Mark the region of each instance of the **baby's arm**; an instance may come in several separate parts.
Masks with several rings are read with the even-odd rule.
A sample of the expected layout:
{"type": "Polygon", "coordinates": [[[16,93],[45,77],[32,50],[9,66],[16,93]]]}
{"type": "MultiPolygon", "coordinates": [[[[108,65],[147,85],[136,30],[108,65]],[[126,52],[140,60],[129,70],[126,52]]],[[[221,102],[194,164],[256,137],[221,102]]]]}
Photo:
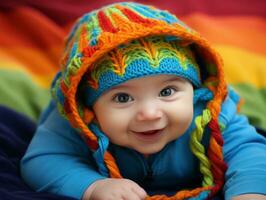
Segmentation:
{"type": "Polygon", "coordinates": [[[118,200],[119,196],[124,198],[126,194],[127,199],[134,199],[139,200],[143,199],[146,195],[145,191],[133,181],[125,179],[112,179],[102,176],[98,171],[90,151],[87,146],[78,134],[70,127],[69,123],[60,116],[52,103],[44,114],[32,141],[26,153],[21,162],[21,174],[25,181],[33,188],[38,191],[44,191],[69,196],[79,199],[95,199],[99,200],[114,199],[118,200]]]}
{"type": "Polygon", "coordinates": [[[266,194],[266,188],[265,184],[266,176],[266,161],[265,157],[266,149],[266,139],[262,136],[258,134],[254,128],[248,122],[246,117],[238,115],[235,115],[230,121],[227,126],[223,134],[224,142],[223,152],[225,161],[228,165],[228,169],[226,172],[226,182],[224,187],[225,193],[225,200],[230,199],[234,197],[235,200],[240,199],[249,199],[251,195],[255,199],[259,199],[261,200],[266,197],[261,195],[266,194]]]}
{"type": "Polygon", "coordinates": [[[26,153],[21,162],[21,175],[28,184],[37,191],[43,191],[70,196],[76,198],[81,199],[83,194],[90,184],[98,180],[107,178],[98,173],[98,172],[90,151],[79,135],[69,126],[68,122],[61,117],[53,105],[50,105],[46,114],[38,128],[30,144],[26,153]]]}
{"type": "Polygon", "coordinates": [[[139,185],[132,181],[128,179],[118,179],[106,178],[108,179],[99,180],[94,182],[85,192],[83,196],[82,200],[107,200],[105,199],[112,200],[125,200],[123,199],[132,200],[144,200],[147,195],[146,193],[139,185]]]}
{"type": "Polygon", "coordinates": [[[265,195],[253,194],[247,194],[243,195],[240,195],[232,198],[232,200],[266,200],[266,196],[265,195]]]}

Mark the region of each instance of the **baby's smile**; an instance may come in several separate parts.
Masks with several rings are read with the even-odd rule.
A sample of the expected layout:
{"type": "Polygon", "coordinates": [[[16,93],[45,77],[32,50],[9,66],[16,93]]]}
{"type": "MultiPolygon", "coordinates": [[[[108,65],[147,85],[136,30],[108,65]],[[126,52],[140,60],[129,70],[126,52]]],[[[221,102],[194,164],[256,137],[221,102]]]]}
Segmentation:
{"type": "Polygon", "coordinates": [[[164,128],[160,129],[157,129],[145,131],[139,132],[132,131],[133,134],[139,139],[145,142],[153,142],[157,141],[164,132],[164,128]]]}

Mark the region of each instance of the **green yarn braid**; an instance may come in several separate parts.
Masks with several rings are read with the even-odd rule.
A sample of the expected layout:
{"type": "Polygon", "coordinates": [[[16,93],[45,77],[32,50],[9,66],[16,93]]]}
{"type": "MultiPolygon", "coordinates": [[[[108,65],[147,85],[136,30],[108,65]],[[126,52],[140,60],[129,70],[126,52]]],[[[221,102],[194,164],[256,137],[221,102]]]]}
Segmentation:
{"type": "Polygon", "coordinates": [[[199,159],[200,163],[200,170],[203,175],[203,180],[202,185],[205,186],[209,186],[213,185],[213,177],[210,168],[211,168],[209,160],[206,155],[205,153],[205,149],[201,142],[203,135],[205,126],[210,122],[211,118],[211,114],[209,110],[205,109],[203,112],[202,116],[197,116],[195,120],[195,124],[196,126],[195,130],[191,133],[190,147],[194,155],[199,159]]]}

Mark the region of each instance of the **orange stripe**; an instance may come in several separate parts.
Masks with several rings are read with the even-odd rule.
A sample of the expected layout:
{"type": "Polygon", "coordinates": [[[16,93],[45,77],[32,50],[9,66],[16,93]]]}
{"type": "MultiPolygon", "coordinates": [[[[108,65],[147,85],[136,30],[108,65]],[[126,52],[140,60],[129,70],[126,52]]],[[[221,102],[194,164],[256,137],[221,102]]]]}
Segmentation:
{"type": "Polygon", "coordinates": [[[265,32],[266,26],[266,19],[261,18],[257,17],[245,16],[235,16],[227,17],[219,16],[221,17],[213,16],[209,16],[202,14],[193,14],[185,17],[181,17],[182,20],[190,26],[192,27],[213,43],[223,44],[227,44],[240,47],[248,50],[262,54],[266,54],[266,36],[265,32]]]}
{"type": "Polygon", "coordinates": [[[13,47],[11,48],[0,48],[0,59],[1,61],[0,68],[4,69],[15,70],[23,71],[30,75],[35,82],[39,85],[45,88],[49,88],[53,77],[59,69],[59,65],[52,59],[48,55],[58,50],[55,46],[54,49],[51,49],[44,54],[41,50],[32,48],[27,49],[18,47],[13,47]]]}

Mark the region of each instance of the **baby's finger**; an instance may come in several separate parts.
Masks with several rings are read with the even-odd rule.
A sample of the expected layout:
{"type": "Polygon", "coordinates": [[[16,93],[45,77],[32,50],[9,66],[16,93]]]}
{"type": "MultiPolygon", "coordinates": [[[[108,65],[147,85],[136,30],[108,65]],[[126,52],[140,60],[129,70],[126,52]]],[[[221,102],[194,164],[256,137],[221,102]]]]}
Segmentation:
{"type": "Polygon", "coordinates": [[[138,197],[142,200],[144,200],[146,198],[147,194],[145,190],[141,187],[137,185],[135,186],[137,187],[132,187],[132,191],[137,195],[138,195],[138,197]]]}
{"type": "Polygon", "coordinates": [[[135,192],[132,191],[128,192],[129,193],[123,195],[123,200],[142,200],[135,192]]]}

